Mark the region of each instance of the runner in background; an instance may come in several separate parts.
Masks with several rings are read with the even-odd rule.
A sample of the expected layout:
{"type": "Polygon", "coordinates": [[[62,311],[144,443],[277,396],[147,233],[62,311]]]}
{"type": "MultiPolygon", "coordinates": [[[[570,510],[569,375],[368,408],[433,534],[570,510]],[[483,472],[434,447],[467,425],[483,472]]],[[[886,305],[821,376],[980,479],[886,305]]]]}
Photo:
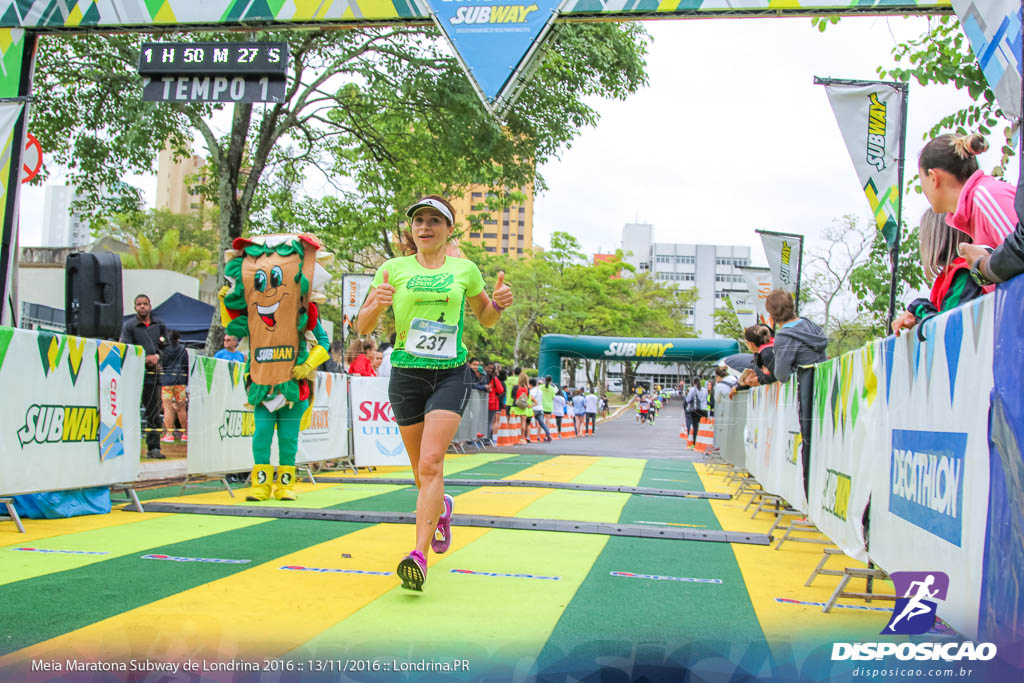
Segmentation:
{"type": "Polygon", "coordinates": [[[411,229],[403,234],[403,245],[408,255],[388,260],[379,268],[357,320],[359,334],[368,334],[376,328],[381,313],[390,306],[394,309],[397,338],[391,358],[392,372],[389,383],[389,398],[411,464],[417,487],[415,546],[399,563],[396,571],[405,589],[421,591],[427,574],[427,550],[444,553],[451,544],[452,497],[444,493],[443,469],[445,453],[459,426],[473,380],[467,364],[467,350],[463,342],[464,324],[463,316],[466,302],[484,327],[494,327],[504,309],[513,303],[513,293],[504,280],[504,272],[498,273],[493,300],[485,291],[483,279],[475,262],[447,255],[445,249],[454,229],[455,212],[448,200],[431,194],[407,209],[411,229]]]}

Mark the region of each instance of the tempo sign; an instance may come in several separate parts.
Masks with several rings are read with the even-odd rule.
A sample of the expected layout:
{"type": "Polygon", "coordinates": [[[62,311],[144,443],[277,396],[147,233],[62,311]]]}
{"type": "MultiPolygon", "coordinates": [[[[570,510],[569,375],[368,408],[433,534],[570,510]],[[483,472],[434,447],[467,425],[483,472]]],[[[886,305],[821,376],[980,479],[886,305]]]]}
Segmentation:
{"type": "Polygon", "coordinates": [[[140,51],[138,74],[143,76],[143,101],[186,102],[205,101],[218,102],[280,102],[284,100],[289,51],[286,42],[260,43],[245,42],[235,43],[200,42],[196,43],[144,43],[140,51]]]}

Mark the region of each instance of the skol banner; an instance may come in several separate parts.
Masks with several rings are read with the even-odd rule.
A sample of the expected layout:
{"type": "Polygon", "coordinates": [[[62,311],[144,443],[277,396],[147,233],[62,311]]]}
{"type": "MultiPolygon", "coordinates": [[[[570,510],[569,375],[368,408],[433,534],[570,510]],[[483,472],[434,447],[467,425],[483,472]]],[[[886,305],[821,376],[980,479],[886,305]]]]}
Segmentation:
{"type": "Polygon", "coordinates": [[[801,451],[802,440],[799,425],[797,389],[797,379],[795,375],[785,384],[775,383],[750,390],[745,433],[746,468],[762,485],[765,491],[781,496],[793,507],[806,513],[807,505],[804,490],[801,451]]]}
{"type": "Polygon", "coordinates": [[[107,398],[108,417],[116,412],[121,420],[123,455],[119,457],[101,457],[99,442],[101,416],[99,395],[100,381],[96,340],[63,335],[0,327],[0,407],[0,414],[5,416],[0,433],[0,494],[15,494],[79,488],[135,481],[138,475],[141,444],[140,405],[143,364],[140,347],[127,347],[124,353],[115,396],[107,398]]]}
{"type": "Polygon", "coordinates": [[[999,107],[1010,120],[1021,119],[1022,62],[1021,45],[1023,8],[1020,0],[952,0],[952,4],[988,84],[995,94],[999,107]]]}
{"type": "Polygon", "coordinates": [[[809,519],[850,557],[863,561],[868,559],[862,521],[870,496],[873,473],[880,465],[880,455],[886,451],[885,366],[881,342],[874,342],[859,349],[817,365],[815,369],[811,467],[809,489],[809,519]]]}
{"type": "Polygon", "coordinates": [[[903,148],[903,92],[904,84],[861,81],[842,81],[815,78],[815,82],[825,85],[827,94],[852,160],[861,186],[865,192],[878,227],[890,248],[894,245],[898,229],[899,206],[901,199],[898,170],[903,148]]]}
{"type": "Polygon", "coordinates": [[[761,237],[771,275],[773,289],[783,289],[796,295],[800,279],[803,237],[799,235],[756,230],[761,237]]]}
{"type": "Polygon", "coordinates": [[[388,378],[363,377],[353,376],[350,380],[353,434],[353,444],[356,466],[408,466],[409,462],[388,396],[388,378]]]}
{"type": "Polygon", "coordinates": [[[765,302],[772,289],[772,278],[770,269],[761,267],[737,267],[743,276],[747,285],[755,307],[759,322],[767,322],[767,313],[765,307],[765,302]]]}
{"type": "Polygon", "coordinates": [[[949,592],[938,608],[938,614],[958,631],[971,638],[976,638],[989,502],[989,451],[988,434],[990,395],[993,388],[993,296],[987,296],[923,322],[923,342],[915,331],[897,338],[890,337],[883,341],[885,390],[878,397],[890,424],[882,457],[872,458],[873,481],[870,512],[869,556],[886,571],[941,571],[949,575],[949,592]]]}

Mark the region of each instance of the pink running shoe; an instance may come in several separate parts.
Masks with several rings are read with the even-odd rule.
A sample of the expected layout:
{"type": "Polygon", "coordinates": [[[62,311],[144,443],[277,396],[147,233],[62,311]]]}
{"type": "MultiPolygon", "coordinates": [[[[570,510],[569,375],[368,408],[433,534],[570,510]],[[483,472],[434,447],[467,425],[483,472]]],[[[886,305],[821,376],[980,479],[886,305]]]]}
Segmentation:
{"type": "Polygon", "coordinates": [[[408,590],[421,591],[427,572],[427,567],[425,557],[417,550],[412,550],[399,564],[396,571],[397,575],[402,579],[402,583],[401,587],[408,590]]]}
{"type": "Polygon", "coordinates": [[[435,553],[442,554],[446,552],[449,548],[451,543],[451,519],[453,511],[453,497],[445,493],[443,499],[445,511],[440,517],[431,542],[431,548],[435,553]]]}

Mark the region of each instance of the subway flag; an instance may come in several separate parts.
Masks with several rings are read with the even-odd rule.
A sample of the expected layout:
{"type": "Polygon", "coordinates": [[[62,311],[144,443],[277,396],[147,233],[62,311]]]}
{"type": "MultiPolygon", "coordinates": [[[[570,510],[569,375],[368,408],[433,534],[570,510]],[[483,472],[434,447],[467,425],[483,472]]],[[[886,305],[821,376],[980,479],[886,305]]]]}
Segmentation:
{"type": "Polygon", "coordinates": [[[815,82],[824,85],[862,187],[867,197],[878,228],[882,233],[890,249],[894,247],[897,239],[901,197],[901,174],[904,132],[904,84],[863,81],[844,81],[816,78],[815,82]]]}
{"type": "Polygon", "coordinates": [[[761,238],[770,270],[773,288],[781,288],[796,296],[800,281],[803,236],[798,234],[791,234],[757,230],[761,238]]]}

